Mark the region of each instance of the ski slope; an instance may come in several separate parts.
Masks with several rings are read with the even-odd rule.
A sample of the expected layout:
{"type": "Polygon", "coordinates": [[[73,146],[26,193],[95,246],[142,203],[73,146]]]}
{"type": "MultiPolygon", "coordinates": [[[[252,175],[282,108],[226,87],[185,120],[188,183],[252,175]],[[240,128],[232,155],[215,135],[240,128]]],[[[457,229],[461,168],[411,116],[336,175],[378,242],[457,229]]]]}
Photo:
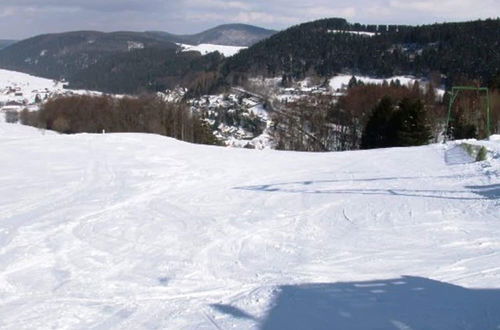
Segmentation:
{"type": "Polygon", "coordinates": [[[0,122],[0,329],[409,329],[499,329],[500,316],[500,141],[480,142],[491,150],[488,162],[446,164],[444,155],[454,144],[338,153],[303,153],[247,150],[193,145],[160,136],[144,134],[62,135],[0,122]]]}

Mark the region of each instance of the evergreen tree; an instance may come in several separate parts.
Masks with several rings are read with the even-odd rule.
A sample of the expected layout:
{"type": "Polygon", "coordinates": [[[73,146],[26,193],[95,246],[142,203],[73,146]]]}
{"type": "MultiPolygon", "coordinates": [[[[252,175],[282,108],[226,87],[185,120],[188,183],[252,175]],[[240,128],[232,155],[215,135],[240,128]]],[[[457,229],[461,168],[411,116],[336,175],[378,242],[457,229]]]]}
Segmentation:
{"type": "Polygon", "coordinates": [[[366,149],[386,147],[390,146],[390,124],[393,113],[393,105],[392,101],[389,97],[385,96],[377,105],[373,110],[363,132],[361,144],[361,149],[366,149]]]}
{"type": "Polygon", "coordinates": [[[399,105],[399,110],[394,113],[391,126],[395,129],[395,139],[392,141],[394,146],[413,146],[424,145],[428,143],[431,137],[431,133],[427,123],[426,112],[424,106],[420,100],[414,101],[406,98],[401,101],[399,105]]]}
{"type": "Polygon", "coordinates": [[[355,76],[352,76],[348,83],[348,88],[350,88],[354,87],[358,85],[358,82],[355,76]]]}

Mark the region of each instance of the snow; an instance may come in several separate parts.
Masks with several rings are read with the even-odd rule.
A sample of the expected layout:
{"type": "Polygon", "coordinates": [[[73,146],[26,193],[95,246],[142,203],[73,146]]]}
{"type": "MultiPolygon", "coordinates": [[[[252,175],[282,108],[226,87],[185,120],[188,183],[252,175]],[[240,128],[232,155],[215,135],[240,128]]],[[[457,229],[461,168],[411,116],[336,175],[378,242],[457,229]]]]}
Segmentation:
{"type": "Polygon", "coordinates": [[[217,51],[226,57],[230,57],[236,54],[243,49],[245,49],[248,47],[228,46],[222,45],[206,44],[192,45],[182,44],[178,44],[182,49],[184,51],[197,51],[204,55],[217,51]]]}
{"type": "Polygon", "coordinates": [[[267,111],[262,104],[256,104],[256,105],[250,108],[249,111],[251,113],[266,120],[267,120],[269,116],[267,111]]]}
{"type": "Polygon", "coordinates": [[[473,163],[475,160],[472,156],[468,154],[464,147],[460,145],[455,145],[446,151],[445,156],[445,162],[449,165],[465,164],[469,163],[473,163]]]}
{"type": "Polygon", "coordinates": [[[144,44],[139,42],[133,41],[129,41],[127,42],[128,50],[129,51],[136,49],[144,49],[144,44]]]}
{"type": "MultiPolygon", "coordinates": [[[[50,79],[42,78],[19,72],[0,69],[0,102],[4,102],[15,99],[26,99],[31,103],[33,103],[37,94],[43,93],[54,90],[62,90],[62,84],[50,79]],[[23,94],[22,97],[16,97],[7,93],[7,88],[11,88],[23,94]]],[[[15,94],[13,90],[11,94],[15,94]]]]}
{"type": "MultiPolygon", "coordinates": [[[[376,78],[364,76],[359,76],[355,75],[356,79],[366,84],[376,84],[381,85],[385,81],[390,84],[392,82],[399,80],[402,85],[407,86],[412,85],[417,81],[423,87],[427,86],[427,81],[411,76],[396,76],[385,78],[376,78]]],[[[329,84],[330,88],[334,91],[341,90],[347,87],[353,75],[337,75],[330,79],[329,84]]],[[[439,97],[443,97],[445,92],[444,88],[437,88],[436,93],[439,97]]]]}
{"type": "Polygon", "coordinates": [[[372,37],[377,35],[377,33],[372,32],[360,31],[356,31],[338,30],[328,30],[328,33],[345,33],[350,34],[359,35],[367,37],[372,37]]]}
{"type": "MultiPolygon", "coordinates": [[[[405,76],[397,76],[391,77],[384,79],[375,78],[363,76],[359,76],[355,75],[356,79],[366,84],[382,84],[385,80],[388,84],[389,82],[399,80],[401,84],[407,86],[414,83],[419,80],[413,77],[405,76]]],[[[329,84],[332,90],[337,90],[345,88],[349,83],[353,75],[337,75],[331,79],[329,84]]]]}
{"type": "Polygon", "coordinates": [[[494,134],[490,136],[489,139],[491,141],[500,141],[500,134],[494,134]]]}
{"type": "Polygon", "coordinates": [[[85,94],[100,95],[101,93],[93,91],[81,90],[69,90],[64,88],[64,82],[39,77],[19,72],[1,69],[0,70],[0,103],[16,102],[25,104],[19,108],[24,109],[26,105],[34,105],[37,95],[42,99],[55,95],[68,94],[74,94],[81,95],[85,94]]]}
{"type": "Polygon", "coordinates": [[[248,78],[248,80],[252,85],[261,86],[271,89],[278,88],[280,85],[282,81],[282,77],[271,77],[273,78],[258,76],[260,77],[252,77],[248,78]]]}
{"type": "Polygon", "coordinates": [[[19,125],[0,123],[0,329],[310,329],[497,329],[500,323],[500,144],[497,140],[473,142],[489,148],[489,160],[477,163],[448,165],[445,161],[446,152],[460,142],[420,147],[332,153],[309,153],[247,150],[194,145],[155,135],[141,134],[102,134],[60,135],[19,125]]]}

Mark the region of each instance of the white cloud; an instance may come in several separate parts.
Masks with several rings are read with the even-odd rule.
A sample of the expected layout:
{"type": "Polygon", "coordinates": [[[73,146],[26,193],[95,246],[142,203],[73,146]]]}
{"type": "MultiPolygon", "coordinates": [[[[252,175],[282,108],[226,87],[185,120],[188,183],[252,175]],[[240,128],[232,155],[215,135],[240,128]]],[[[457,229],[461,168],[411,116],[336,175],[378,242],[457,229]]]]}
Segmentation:
{"type": "Polygon", "coordinates": [[[280,15],[272,14],[264,12],[253,11],[251,12],[241,12],[232,19],[234,22],[240,21],[244,23],[251,24],[284,24],[286,25],[294,23],[298,18],[294,17],[280,15]]]}
{"type": "Polygon", "coordinates": [[[185,0],[183,4],[187,7],[193,8],[224,9],[232,9],[249,10],[253,8],[253,4],[240,1],[234,1],[212,0],[185,0]]]}
{"type": "Polygon", "coordinates": [[[16,9],[13,7],[7,7],[3,8],[0,8],[0,18],[5,18],[7,17],[16,15],[16,9]]]}
{"type": "Polygon", "coordinates": [[[397,10],[408,10],[420,12],[420,13],[444,18],[468,18],[472,19],[480,17],[487,17],[491,15],[495,16],[500,14],[500,3],[496,0],[483,0],[479,1],[475,0],[442,0],[438,1],[434,0],[420,0],[416,1],[408,0],[391,0],[389,3],[391,7],[397,10]]]}
{"type": "Polygon", "coordinates": [[[348,19],[355,17],[358,10],[354,7],[335,8],[329,7],[320,6],[316,7],[307,8],[305,11],[308,17],[316,17],[314,18],[323,17],[342,17],[348,19]]]}

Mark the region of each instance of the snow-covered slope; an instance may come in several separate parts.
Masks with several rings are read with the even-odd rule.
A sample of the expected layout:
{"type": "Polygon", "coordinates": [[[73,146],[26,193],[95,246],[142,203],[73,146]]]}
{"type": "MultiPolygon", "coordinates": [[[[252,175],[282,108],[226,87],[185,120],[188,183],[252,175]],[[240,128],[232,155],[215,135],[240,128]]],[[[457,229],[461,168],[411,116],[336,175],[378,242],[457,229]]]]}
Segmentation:
{"type": "Polygon", "coordinates": [[[23,73],[9,70],[0,69],[0,102],[7,102],[13,100],[26,100],[30,103],[35,102],[36,94],[43,96],[48,93],[58,90],[62,90],[63,87],[61,83],[49,79],[38,77],[23,73]]]}
{"type": "Polygon", "coordinates": [[[434,145],[422,147],[319,154],[233,149],[193,145],[154,135],[139,134],[73,135],[44,134],[36,129],[0,123],[0,329],[369,329],[496,329],[500,323],[500,142],[481,142],[494,151],[487,162],[449,165],[445,161],[446,150],[455,145],[434,145]]]}
{"type": "Polygon", "coordinates": [[[182,44],[177,44],[185,51],[197,51],[204,55],[217,51],[226,57],[230,57],[236,54],[241,50],[248,47],[230,46],[221,45],[207,44],[192,45],[182,44]]]}
{"type": "Polygon", "coordinates": [[[12,102],[23,104],[22,108],[25,106],[32,105],[36,102],[37,96],[42,100],[47,97],[59,94],[91,94],[95,95],[100,94],[99,92],[80,90],[68,90],[64,88],[64,83],[62,82],[14,71],[0,69],[0,105],[12,102]]]}
{"type": "MultiPolygon", "coordinates": [[[[381,85],[385,82],[389,83],[399,81],[401,85],[407,86],[412,85],[416,82],[419,82],[424,87],[428,82],[416,78],[411,76],[396,76],[383,79],[379,78],[375,78],[363,76],[355,76],[356,79],[366,84],[376,84],[381,85]]],[[[349,82],[353,76],[351,75],[338,75],[330,79],[329,84],[330,88],[334,91],[338,90],[342,90],[348,86],[349,82]]],[[[439,88],[436,90],[438,95],[443,96],[445,91],[443,89],[439,88]]]]}
{"type": "MultiPolygon", "coordinates": [[[[385,80],[388,84],[389,82],[399,80],[402,85],[406,85],[413,84],[419,80],[413,77],[403,76],[398,76],[392,77],[385,79],[381,79],[369,77],[361,76],[355,76],[356,79],[366,84],[382,84],[385,80]]],[[[353,76],[351,75],[338,75],[330,79],[329,85],[332,90],[337,90],[345,88],[348,86],[349,82],[353,76]]]]}
{"type": "Polygon", "coordinates": [[[377,35],[378,34],[374,32],[360,31],[356,31],[338,30],[328,30],[328,33],[343,33],[357,35],[369,37],[372,37],[377,35]]]}

